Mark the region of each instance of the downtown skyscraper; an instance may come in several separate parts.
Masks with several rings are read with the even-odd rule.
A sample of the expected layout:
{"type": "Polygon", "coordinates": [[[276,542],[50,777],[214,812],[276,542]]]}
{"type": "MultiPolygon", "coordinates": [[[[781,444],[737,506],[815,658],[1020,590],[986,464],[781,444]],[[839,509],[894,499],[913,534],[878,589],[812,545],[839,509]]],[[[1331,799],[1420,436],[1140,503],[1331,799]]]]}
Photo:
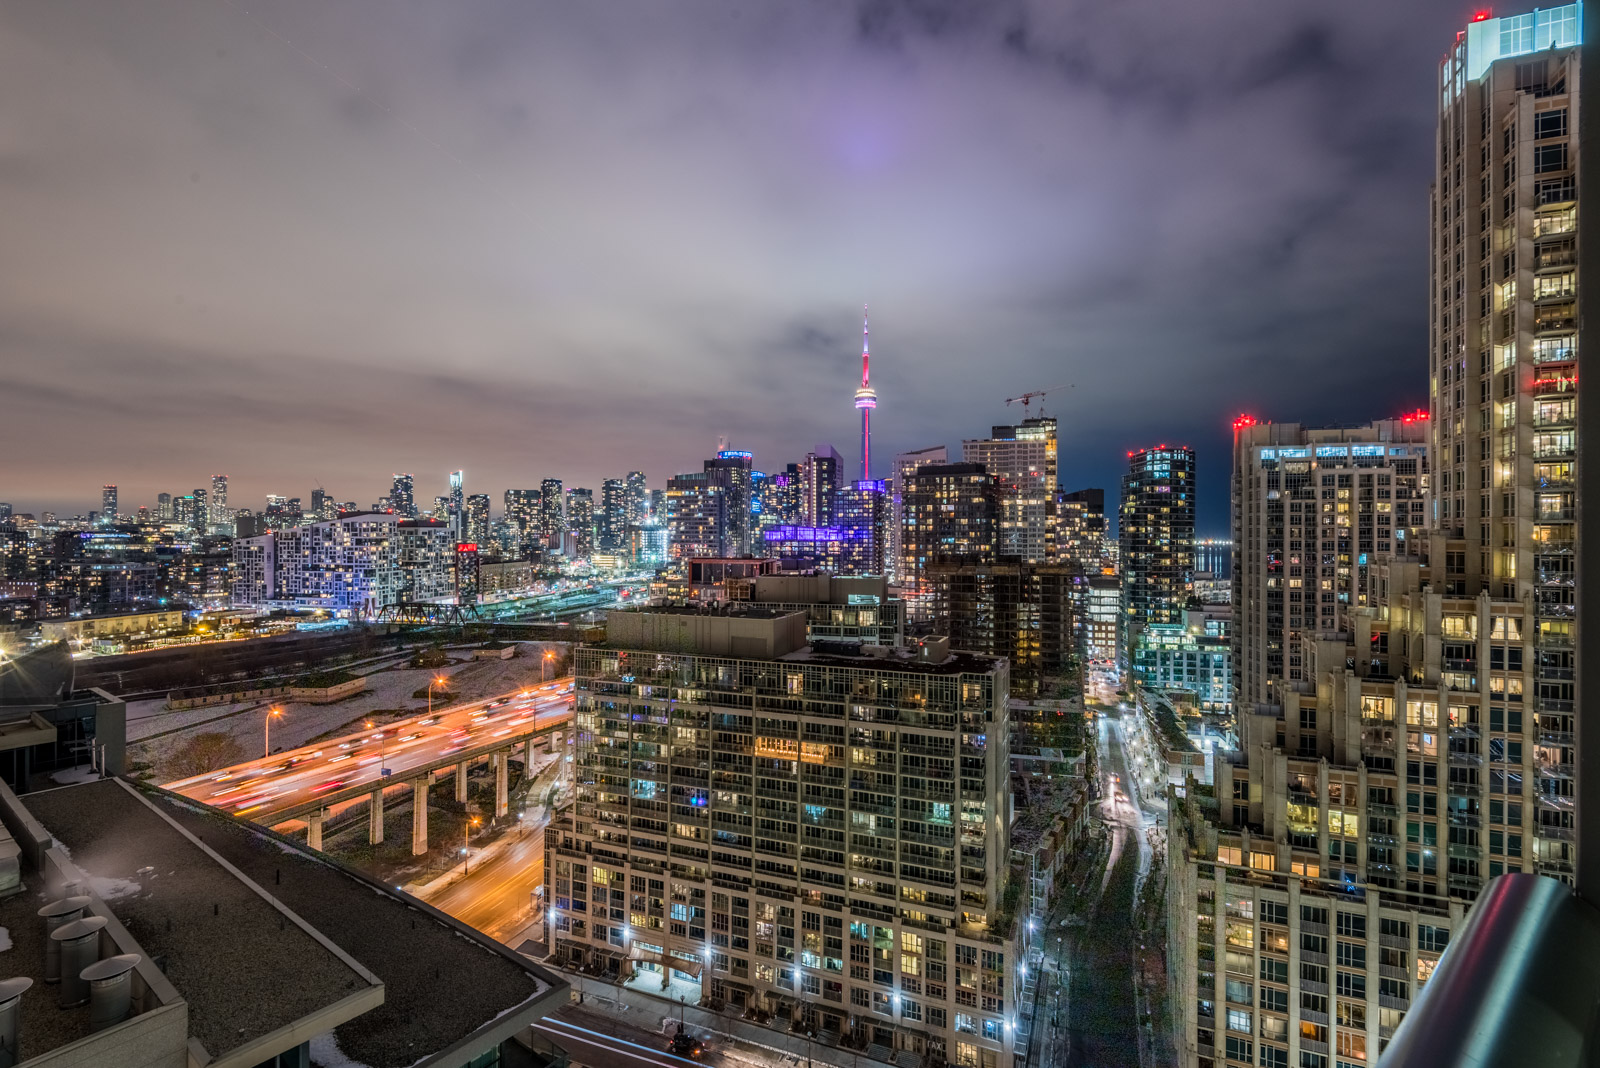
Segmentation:
{"type": "Polygon", "coordinates": [[[395,473],[392,479],[392,488],[389,496],[390,504],[395,513],[405,518],[416,518],[417,512],[415,500],[414,481],[413,475],[409,473],[395,473]]]}
{"type": "Polygon", "coordinates": [[[560,551],[562,536],[566,529],[565,506],[562,480],[553,478],[547,478],[542,481],[540,490],[541,498],[540,531],[542,543],[548,551],[560,551]]]}
{"type": "Polygon", "coordinates": [[[1058,481],[1057,466],[1057,420],[1049,417],[1034,417],[1014,426],[993,426],[990,438],[963,440],[963,460],[984,465],[995,479],[1002,495],[997,548],[999,555],[1030,563],[1052,562],[1057,556],[1058,481]]]}
{"type": "Polygon", "coordinates": [[[1191,587],[1195,556],[1195,456],[1192,448],[1161,445],[1128,453],[1129,472],[1123,478],[1119,531],[1120,560],[1123,582],[1123,659],[1127,662],[1140,630],[1148,625],[1182,623],[1191,587]]]}
{"type": "MultiPolygon", "coordinates": [[[[1299,1065],[1320,1068],[1376,1062],[1489,879],[1508,872],[1538,872],[1570,881],[1575,871],[1573,573],[1577,326],[1575,256],[1579,6],[1567,6],[1496,18],[1484,14],[1460,31],[1438,70],[1437,174],[1432,192],[1428,462],[1413,486],[1425,492],[1422,529],[1400,537],[1403,462],[1412,443],[1390,440],[1359,464],[1354,444],[1308,441],[1310,456],[1263,455],[1277,445],[1257,428],[1241,428],[1235,461],[1235,516],[1269,515],[1273,504],[1293,506],[1279,529],[1303,531],[1302,567],[1316,566],[1316,611],[1302,613],[1298,641],[1283,640],[1283,668],[1252,654],[1240,659],[1262,703],[1239,710],[1240,751],[1217,754],[1210,790],[1192,790],[1173,807],[1168,929],[1180,1065],[1299,1065]],[[1368,513],[1372,548],[1363,554],[1360,517],[1368,513]],[[1321,593],[1334,593],[1331,627],[1321,609],[1321,593]],[[1348,447],[1349,457],[1317,454],[1348,447]]],[[[1273,567],[1268,544],[1237,544],[1273,528],[1236,522],[1236,575],[1273,567]]],[[[1286,591],[1293,573],[1270,577],[1286,591]]]]}

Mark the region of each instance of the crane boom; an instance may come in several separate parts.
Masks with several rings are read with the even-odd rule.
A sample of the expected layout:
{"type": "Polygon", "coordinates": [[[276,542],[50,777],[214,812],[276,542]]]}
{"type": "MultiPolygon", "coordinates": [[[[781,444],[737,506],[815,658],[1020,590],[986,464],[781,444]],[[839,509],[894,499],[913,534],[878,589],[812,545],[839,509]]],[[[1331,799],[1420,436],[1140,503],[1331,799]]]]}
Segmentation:
{"type": "Polygon", "coordinates": [[[1029,417],[1031,412],[1031,404],[1034,399],[1063,389],[1073,388],[1075,384],[1068,383],[1044,389],[1028,391],[1016,397],[1006,399],[1004,403],[1008,406],[1020,402],[1024,407],[1024,413],[1025,419],[1029,417]]]}

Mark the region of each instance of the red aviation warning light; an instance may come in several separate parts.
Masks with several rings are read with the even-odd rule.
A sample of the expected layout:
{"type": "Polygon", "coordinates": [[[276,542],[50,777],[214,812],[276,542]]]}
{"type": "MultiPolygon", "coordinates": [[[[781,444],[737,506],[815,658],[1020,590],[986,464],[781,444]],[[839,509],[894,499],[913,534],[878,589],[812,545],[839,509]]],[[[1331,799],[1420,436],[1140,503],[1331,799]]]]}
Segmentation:
{"type": "Polygon", "coordinates": [[[1237,432],[1242,429],[1253,426],[1258,425],[1258,421],[1254,416],[1247,414],[1240,414],[1233,422],[1233,430],[1237,432]]]}
{"type": "Polygon", "coordinates": [[[1428,421],[1430,418],[1430,414],[1428,410],[1420,408],[1412,412],[1403,414],[1401,418],[1403,424],[1414,424],[1428,421]]]}

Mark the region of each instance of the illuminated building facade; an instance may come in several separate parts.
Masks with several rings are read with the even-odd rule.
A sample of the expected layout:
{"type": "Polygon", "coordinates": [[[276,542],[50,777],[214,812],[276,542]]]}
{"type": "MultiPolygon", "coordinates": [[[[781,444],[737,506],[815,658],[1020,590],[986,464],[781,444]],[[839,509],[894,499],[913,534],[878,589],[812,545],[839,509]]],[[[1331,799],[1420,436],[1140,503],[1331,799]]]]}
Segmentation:
{"type": "Polygon", "coordinates": [[[504,514],[519,555],[529,555],[535,546],[542,547],[543,542],[540,524],[542,495],[539,490],[523,489],[506,489],[503,495],[504,514]]]}
{"type": "Polygon", "coordinates": [[[490,541],[490,497],[486,494],[472,494],[465,497],[462,527],[464,541],[476,544],[486,550],[490,541]]]}
{"type": "Polygon", "coordinates": [[[540,520],[540,529],[542,542],[547,549],[553,552],[560,549],[563,535],[567,529],[565,511],[565,501],[561,479],[546,478],[541,483],[542,510],[540,520]]]}
{"type": "Polygon", "coordinates": [[[906,477],[902,493],[900,582],[912,622],[932,620],[934,607],[926,568],[933,563],[994,563],[999,507],[999,489],[983,465],[972,463],[924,465],[906,477]]]}
{"type": "Polygon", "coordinates": [[[946,446],[940,445],[898,454],[894,458],[891,478],[887,480],[891,497],[892,532],[889,541],[887,568],[890,578],[897,583],[905,583],[903,538],[904,492],[906,481],[920,466],[945,464],[948,460],[946,446]]]}
{"type": "Polygon", "coordinates": [[[572,535],[576,557],[587,558],[594,554],[596,527],[593,491],[587,488],[573,488],[567,491],[566,515],[568,532],[572,535]]]}
{"type": "Polygon", "coordinates": [[[393,475],[391,491],[389,497],[391,506],[397,514],[404,518],[416,518],[417,512],[415,499],[414,476],[409,473],[397,473],[393,475]]]}
{"type": "Polygon", "coordinates": [[[742,614],[705,614],[699,607],[609,613],[606,643],[579,647],[575,655],[576,802],[573,816],[546,828],[550,944],[559,959],[609,972],[633,969],[699,986],[701,995],[938,1062],[1010,1068],[1021,980],[1014,932],[998,901],[1009,858],[1008,668],[1005,661],[951,652],[942,640],[873,655],[858,645],[807,645],[807,614],[744,605],[742,614]]]}
{"type": "Polygon", "coordinates": [[[105,484],[102,490],[102,497],[101,520],[105,525],[115,525],[118,513],[118,487],[113,484],[105,484]]]}
{"type": "Polygon", "coordinates": [[[925,573],[932,592],[935,631],[948,637],[952,646],[983,655],[1009,658],[1015,688],[1033,691],[1042,677],[1064,673],[1076,653],[1072,606],[1076,568],[1062,564],[1028,563],[1011,560],[988,562],[933,561],[926,566],[925,573]]]}
{"type": "Polygon", "coordinates": [[[984,464],[1000,490],[1000,510],[996,550],[999,556],[1031,563],[1042,563],[1056,560],[1058,529],[1057,421],[1048,417],[1034,417],[1014,426],[993,426],[990,439],[965,440],[962,444],[965,462],[984,464]]]}
{"type": "Polygon", "coordinates": [[[1237,661],[1233,669],[1241,709],[1282,702],[1284,692],[1306,679],[1302,640],[1347,629],[1345,613],[1372,600],[1370,569],[1381,555],[1408,553],[1408,542],[1424,524],[1428,480],[1427,413],[1355,427],[1322,429],[1241,419],[1236,422],[1234,442],[1232,539],[1237,561],[1232,567],[1237,661]]]}
{"type": "Polygon", "coordinates": [[[455,471],[449,475],[449,521],[458,534],[462,529],[464,518],[464,471],[455,471]]]}
{"type": "Polygon", "coordinates": [[[722,491],[723,508],[722,555],[734,556],[750,554],[753,550],[751,537],[752,513],[753,456],[747,451],[726,449],[719,452],[716,458],[704,462],[704,472],[708,485],[719,487],[722,491]]]}
{"type": "Polygon", "coordinates": [[[1123,479],[1119,526],[1120,564],[1123,586],[1123,630],[1121,660],[1126,664],[1139,629],[1152,623],[1180,623],[1191,591],[1195,540],[1195,458],[1192,448],[1160,446],[1129,453],[1129,472],[1123,479]]]}
{"type": "Polygon", "coordinates": [[[722,557],[728,555],[725,551],[728,504],[724,487],[715,483],[702,471],[676,475],[668,481],[665,501],[666,525],[669,532],[669,556],[672,561],[685,561],[693,557],[722,557]]]}
{"type": "Polygon", "coordinates": [[[596,519],[597,535],[597,544],[600,550],[607,553],[617,553],[626,549],[625,538],[628,521],[628,500],[623,479],[606,479],[602,481],[600,508],[596,519]]]}
{"type": "Polygon", "coordinates": [[[1303,681],[1282,688],[1282,702],[1239,711],[1240,751],[1215,761],[1215,812],[1190,799],[1174,812],[1169,927],[1180,1065],[1375,1063],[1488,879],[1515,870],[1573,878],[1574,590],[1572,573],[1577,337],[1575,251],[1579,5],[1499,17],[1482,14],[1460,33],[1440,66],[1431,241],[1429,467],[1424,530],[1369,558],[1366,603],[1335,609],[1335,629],[1301,637],[1303,681]]]}
{"type": "Polygon", "coordinates": [[[444,522],[403,520],[393,513],[343,514],[336,520],[291,527],[234,542],[233,607],[269,608],[274,607],[320,608],[341,616],[366,617],[403,598],[433,602],[455,595],[455,538],[444,522]]]}
{"type": "Polygon", "coordinates": [[[801,526],[824,527],[833,526],[833,507],[835,495],[843,480],[843,461],[835,449],[825,443],[806,456],[801,465],[801,526]]]}
{"type": "Polygon", "coordinates": [[[647,485],[645,473],[641,471],[632,471],[627,474],[624,487],[625,505],[625,519],[627,527],[636,527],[642,525],[645,520],[650,517],[650,495],[647,485]]]}

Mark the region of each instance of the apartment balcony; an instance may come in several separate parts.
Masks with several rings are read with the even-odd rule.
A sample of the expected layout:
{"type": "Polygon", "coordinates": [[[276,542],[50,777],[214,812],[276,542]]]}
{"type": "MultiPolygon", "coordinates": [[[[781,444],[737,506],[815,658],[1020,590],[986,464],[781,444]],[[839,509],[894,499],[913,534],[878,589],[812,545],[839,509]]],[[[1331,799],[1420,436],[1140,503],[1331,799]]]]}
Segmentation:
{"type": "Polygon", "coordinates": [[[1575,828],[1542,824],[1536,824],[1534,830],[1536,837],[1543,840],[1557,842],[1570,843],[1576,841],[1575,828]]]}
{"type": "Polygon", "coordinates": [[[1536,306],[1534,318],[1534,332],[1539,333],[1557,331],[1569,331],[1577,329],[1577,321],[1575,305],[1571,303],[1536,306]]]}
{"type": "Polygon", "coordinates": [[[1570,747],[1575,744],[1575,737],[1572,732],[1539,730],[1538,739],[1540,746],[1561,746],[1570,747]]]}
{"type": "Polygon", "coordinates": [[[1574,766],[1571,762],[1557,761],[1548,761],[1541,759],[1537,762],[1538,769],[1541,776],[1556,779],[1572,779],[1574,774],[1574,766]]]}

